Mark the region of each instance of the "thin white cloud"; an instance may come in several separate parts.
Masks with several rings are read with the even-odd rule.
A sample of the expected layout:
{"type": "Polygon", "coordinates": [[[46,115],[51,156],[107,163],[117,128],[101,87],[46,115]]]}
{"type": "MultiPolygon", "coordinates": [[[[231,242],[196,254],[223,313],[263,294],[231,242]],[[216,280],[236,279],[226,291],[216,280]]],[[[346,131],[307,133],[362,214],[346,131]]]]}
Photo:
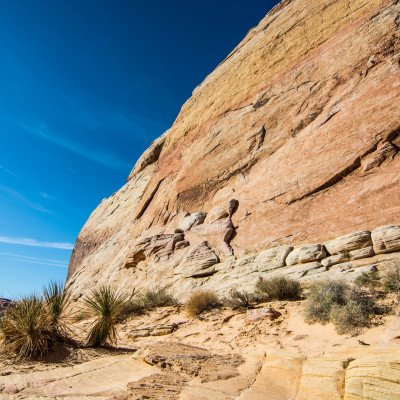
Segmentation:
{"type": "Polygon", "coordinates": [[[21,179],[20,177],[13,172],[1,165],[0,164],[0,169],[5,172],[19,179],[21,179]]]}
{"type": "Polygon", "coordinates": [[[71,250],[74,246],[73,243],[67,242],[42,242],[35,240],[37,239],[25,238],[15,238],[3,236],[0,236],[0,243],[4,243],[21,245],[37,247],[41,247],[61,249],[71,250]]]}
{"type": "Polygon", "coordinates": [[[11,188],[7,186],[1,185],[0,186],[0,191],[1,191],[5,192],[34,210],[49,214],[55,214],[51,211],[47,209],[41,205],[37,203],[33,202],[25,197],[20,193],[14,189],[11,188]]]}
{"type": "Polygon", "coordinates": [[[29,263],[40,264],[56,266],[67,268],[68,266],[68,262],[64,261],[50,259],[33,257],[21,255],[13,253],[4,252],[0,252],[0,255],[15,258],[17,261],[29,263]]]}
{"type": "Polygon", "coordinates": [[[131,168],[131,165],[121,160],[109,153],[86,148],[81,144],[69,138],[64,138],[48,132],[47,127],[43,125],[37,126],[30,126],[23,123],[19,126],[27,132],[64,148],[92,161],[96,162],[113,169],[121,169],[125,170],[131,168]]]}

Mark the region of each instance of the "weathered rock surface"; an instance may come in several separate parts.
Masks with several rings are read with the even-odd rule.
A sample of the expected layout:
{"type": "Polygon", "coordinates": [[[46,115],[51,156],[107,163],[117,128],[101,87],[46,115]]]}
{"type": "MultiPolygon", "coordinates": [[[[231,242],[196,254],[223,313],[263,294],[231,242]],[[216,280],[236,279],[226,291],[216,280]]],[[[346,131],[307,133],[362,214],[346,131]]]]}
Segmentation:
{"type": "Polygon", "coordinates": [[[288,266],[303,263],[311,262],[315,261],[320,260],[326,257],[326,252],[323,245],[319,244],[307,244],[295,248],[286,258],[286,263],[288,266]]]}
{"type": "Polygon", "coordinates": [[[400,222],[399,157],[400,135],[400,67],[399,2],[392,0],[292,0],[286,0],[269,13],[194,91],[192,97],[185,103],[172,127],[151,145],[135,165],[125,186],[97,207],[79,234],[69,265],[68,284],[76,300],[94,285],[106,282],[127,289],[165,284],[182,298],[200,285],[222,292],[236,286],[253,286],[261,273],[286,274],[308,281],[329,276],[350,279],[374,264],[386,265],[385,251],[393,259],[399,249],[397,231],[376,231],[377,227],[400,222]],[[322,246],[316,251],[295,249],[287,264],[286,246],[297,247],[305,243],[324,245],[328,256],[345,255],[324,261],[322,246]]]}
{"type": "Polygon", "coordinates": [[[386,253],[389,252],[396,251],[400,250],[400,227],[395,225],[390,225],[386,226],[378,228],[372,232],[372,236],[374,244],[374,250],[376,254],[386,253]]]}
{"type": "Polygon", "coordinates": [[[372,246],[371,232],[367,231],[362,231],[346,235],[340,237],[333,240],[329,241],[324,244],[329,254],[333,255],[337,254],[348,253],[352,251],[372,246]]]}

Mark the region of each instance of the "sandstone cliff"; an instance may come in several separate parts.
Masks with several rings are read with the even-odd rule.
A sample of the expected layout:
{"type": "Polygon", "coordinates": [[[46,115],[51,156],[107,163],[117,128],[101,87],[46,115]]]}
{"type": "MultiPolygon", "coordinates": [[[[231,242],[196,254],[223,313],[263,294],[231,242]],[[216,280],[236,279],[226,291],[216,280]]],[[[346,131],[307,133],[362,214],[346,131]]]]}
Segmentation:
{"type": "Polygon", "coordinates": [[[201,285],[224,291],[233,285],[253,282],[261,272],[273,270],[306,278],[316,269],[316,276],[322,276],[337,265],[336,272],[351,271],[359,267],[381,264],[399,258],[400,235],[398,226],[379,227],[400,222],[399,157],[400,131],[400,2],[396,0],[285,0],[272,10],[193,93],[192,97],[184,104],[173,126],[155,141],[136,163],[125,186],[97,207],[79,234],[70,262],[67,281],[76,299],[96,283],[108,282],[125,288],[168,285],[179,295],[201,285]],[[311,242],[311,247],[299,246],[311,242]]]}

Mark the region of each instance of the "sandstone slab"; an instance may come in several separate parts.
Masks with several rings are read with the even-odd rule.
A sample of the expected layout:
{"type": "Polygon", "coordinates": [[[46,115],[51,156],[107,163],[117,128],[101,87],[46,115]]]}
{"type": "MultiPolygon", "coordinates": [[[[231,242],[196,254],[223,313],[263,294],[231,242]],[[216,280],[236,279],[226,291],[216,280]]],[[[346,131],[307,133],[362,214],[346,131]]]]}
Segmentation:
{"type": "Polygon", "coordinates": [[[371,233],[370,231],[361,231],[339,237],[335,239],[329,241],[324,244],[326,248],[330,255],[345,253],[363,248],[372,246],[371,233]]]}
{"type": "Polygon", "coordinates": [[[286,259],[286,263],[288,266],[297,264],[304,263],[312,262],[320,260],[326,257],[326,252],[322,244],[306,244],[297,247],[292,250],[288,255],[286,259]]]}
{"type": "Polygon", "coordinates": [[[372,233],[373,247],[376,254],[380,254],[400,250],[400,227],[396,225],[389,225],[381,227],[375,229],[372,233]]]}
{"type": "Polygon", "coordinates": [[[207,242],[202,242],[201,244],[194,248],[189,252],[180,268],[182,270],[185,277],[197,277],[206,276],[211,273],[210,267],[219,262],[219,258],[215,253],[209,246],[207,242]]]}
{"type": "Polygon", "coordinates": [[[286,258],[292,249],[292,246],[281,246],[266,250],[260,253],[253,259],[255,264],[258,271],[263,272],[276,269],[276,268],[280,268],[284,266],[286,258]]]}

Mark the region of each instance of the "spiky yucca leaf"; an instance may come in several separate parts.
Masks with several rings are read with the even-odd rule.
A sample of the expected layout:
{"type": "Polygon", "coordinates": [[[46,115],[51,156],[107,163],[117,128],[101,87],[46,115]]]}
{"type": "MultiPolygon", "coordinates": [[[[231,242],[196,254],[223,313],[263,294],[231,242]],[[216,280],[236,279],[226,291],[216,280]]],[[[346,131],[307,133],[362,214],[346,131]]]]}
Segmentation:
{"type": "Polygon", "coordinates": [[[66,340],[70,340],[71,332],[66,322],[66,309],[68,305],[70,298],[69,294],[62,283],[58,283],[53,281],[43,288],[43,295],[46,309],[48,314],[49,322],[51,327],[60,338],[66,340]]]}
{"type": "Polygon", "coordinates": [[[19,358],[35,357],[45,354],[51,346],[53,341],[53,336],[49,324],[48,316],[42,299],[34,295],[22,298],[7,309],[0,319],[0,331],[4,340],[4,348],[7,353],[16,355],[19,358]]]}
{"type": "Polygon", "coordinates": [[[95,317],[94,322],[90,325],[87,339],[88,345],[93,346],[103,345],[107,344],[111,345],[115,344],[117,340],[116,327],[117,321],[124,311],[128,299],[128,295],[119,292],[107,285],[102,285],[99,288],[92,290],[89,296],[83,300],[86,307],[95,317]]]}

